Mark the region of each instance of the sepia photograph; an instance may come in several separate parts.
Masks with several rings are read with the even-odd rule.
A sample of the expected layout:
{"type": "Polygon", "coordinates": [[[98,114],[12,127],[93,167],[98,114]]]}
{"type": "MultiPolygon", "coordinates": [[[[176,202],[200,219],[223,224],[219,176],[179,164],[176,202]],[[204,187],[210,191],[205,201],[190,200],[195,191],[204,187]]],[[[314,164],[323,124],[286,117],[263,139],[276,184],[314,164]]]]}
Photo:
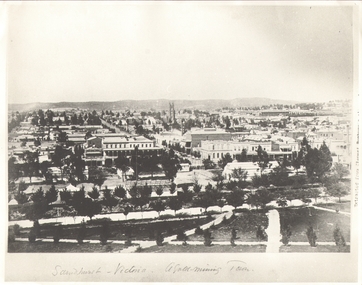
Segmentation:
{"type": "Polygon", "coordinates": [[[309,2],[129,1],[45,1],[33,2],[13,1],[3,5],[5,81],[7,132],[3,134],[7,152],[4,220],[5,281],[49,281],[230,282],[358,282],[358,268],[360,212],[358,203],[359,123],[358,72],[360,8],[355,2],[309,2]]]}

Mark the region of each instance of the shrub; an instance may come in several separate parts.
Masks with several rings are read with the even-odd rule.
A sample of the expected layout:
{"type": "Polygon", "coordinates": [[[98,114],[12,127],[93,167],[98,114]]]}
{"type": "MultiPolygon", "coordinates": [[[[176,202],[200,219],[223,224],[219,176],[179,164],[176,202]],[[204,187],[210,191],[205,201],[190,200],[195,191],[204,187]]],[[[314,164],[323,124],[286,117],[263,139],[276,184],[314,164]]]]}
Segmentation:
{"type": "Polygon", "coordinates": [[[187,240],[187,236],[184,231],[185,230],[179,229],[177,235],[177,240],[181,241],[185,241],[187,240]]]}
{"type": "Polygon", "coordinates": [[[33,226],[34,232],[35,230],[35,234],[38,238],[39,237],[41,233],[40,229],[40,225],[38,221],[36,221],[38,220],[34,221],[33,226]]]}
{"type": "Polygon", "coordinates": [[[212,230],[217,229],[217,225],[216,227],[215,224],[212,224],[210,227],[210,229],[214,229],[212,230]]]}
{"type": "Polygon", "coordinates": [[[156,243],[158,246],[162,246],[163,244],[164,239],[162,233],[158,232],[157,233],[156,239],[156,243]]]}
{"type": "Polygon", "coordinates": [[[54,243],[58,243],[62,235],[62,226],[60,225],[56,227],[54,232],[54,236],[53,237],[54,243]]]}
{"type": "Polygon", "coordinates": [[[20,226],[18,224],[14,224],[13,229],[15,236],[19,236],[20,234],[20,226]]]}
{"type": "Polygon", "coordinates": [[[8,242],[10,243],[15,241],[15,234],[13,229],[9,228],[8,233],[8,242]]]}
{"type": "Polygon", "coordinates": [[[212,236],[211,238],[211,233],[207,228],[204,232],[204,245],[207,246],[211,246],[212,244],[212,240],[211,242],[212,236]]]}
{"type": "Polygon", "coordinates": [[[346,246],[346,243],[343,235],[341,230],[338,225],[337,225],[333,232],[334,239],[336,244],[339,248],[346,246]]]}
{"type": "Polygon", "coordinates": [[[289,241],[292,233],[291,230],[290,225],[287,225],[286,227],[282,229],[281,234],[282,234],[282,238],[281,240],[282,242],[285,246],[289,244],[289,241]]]}
{"type": "Polygon", "coordinates": [[[132,244],[132,242],[131,237],[126,237],[125,246],[131,246],[132,244]]]}
{"type": "Polygon", "coordinates": [[[307,237],[309,242],[312,247],[316,247],[316,244],[317,236],[312,226],[309,226],[306,232],[307,237]]]}
{"type": "Polygon", "coordinates": [[[78,244],[82,244],[84,239],[86,235],[86,225],[83,223],[82,223],[78,233],[77,238],[78,244]]]}
{"type": "Polygon", "coordinates": [[[109,228],[107,220],[106,222],[105,220],[101,228],[100,237],[100,241],[102,245],[105,245],[106,244],[109,237],[109,228]]]}
{"type": "Polygon", "coordinates": [[[195,235],[203,235],[204,232],[200,227],[199,225],[195,230],[195,235]]]}
{"type": "Polygon", "coordinates": [[[32,228],[29,233],[28,235],[28,239],[30,243],[34,243],[36,239],[36,236],[34,228],[32,228]]]}
{"type": "Polygon", "coordinates": [[[163,220],[170,219],[174,219],[175,217],[175,216],[168,214],[163,214],[165,215],[160,215],[159,219],[163,220]]]}
{"type": "Polygon", "coordinates": [[[143,251],[142,247],[140,246],[138,246],[136,250],[134,251],[138,253],[139,253],[143,251]]]}
{"type": "Polygon", "coordinates": [[[267,235],[265,231],[264,227],[259,225],[257,228],[256,232],[256,236],[258,240],[265,241],[267,240],[267,235]]]}
{"type": "Polygon", "coordinates": [[[210,210],[211,211],[207,211],[207,215],[209,215],[212,216],[210,215],[220,214],[220,211],[210,210]]]}
{"type": "Polygon", "coordinates": [[[234,227],[231,231],[231,234],[232,238],[236,239],[237,237],[237,233],[235,228],[234,227]]]}

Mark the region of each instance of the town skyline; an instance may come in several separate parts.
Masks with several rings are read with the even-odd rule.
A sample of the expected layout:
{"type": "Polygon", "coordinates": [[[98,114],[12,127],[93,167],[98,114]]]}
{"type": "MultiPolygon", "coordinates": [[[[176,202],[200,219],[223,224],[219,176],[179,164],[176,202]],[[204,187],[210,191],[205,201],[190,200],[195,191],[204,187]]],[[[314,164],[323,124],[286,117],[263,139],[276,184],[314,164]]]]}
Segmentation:
{"type": "Polygon", "coordinates": [[[55,102],[72,102],[162,99],[204,100],[259,97],[310,102],[351,99],[353,88],[353,13],[352,6],[308,6],[304,5],[276,6],[245,5],[233,3],[150,3],[146,4],[128,3],[113,3],[109,5],[101,3],[49,3],[45,2],[8,6],[7,82],[8,103],[55,102]]]}

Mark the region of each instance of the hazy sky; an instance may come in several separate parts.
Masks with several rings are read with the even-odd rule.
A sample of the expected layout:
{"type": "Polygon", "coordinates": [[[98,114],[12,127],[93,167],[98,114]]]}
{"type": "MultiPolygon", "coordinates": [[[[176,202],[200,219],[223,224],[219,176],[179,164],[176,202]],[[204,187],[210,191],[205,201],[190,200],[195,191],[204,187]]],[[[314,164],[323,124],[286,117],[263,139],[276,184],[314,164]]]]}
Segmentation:
{"type": "Polygon", "coordinates": [[[353,68],[352,8],[345,6],[248,6],[233,2],[226,3],[210,2],[145,2],[141,3],[121,2],[42,2],[15,3],[9,7],[8,16],[7,76],[9,103],[73,101],[112,101],[126,99],[168,98],[173,99],[228,99],[248,97],[264,97],[305,101],[316,101],[348,98],[352,96],[353,68]]]}

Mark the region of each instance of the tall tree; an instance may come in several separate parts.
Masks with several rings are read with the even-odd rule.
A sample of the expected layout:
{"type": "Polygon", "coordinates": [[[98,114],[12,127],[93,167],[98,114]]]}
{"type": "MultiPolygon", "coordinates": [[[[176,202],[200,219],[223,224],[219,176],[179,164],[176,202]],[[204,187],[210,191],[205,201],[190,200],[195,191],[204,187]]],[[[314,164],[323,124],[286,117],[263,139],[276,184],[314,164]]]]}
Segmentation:
{"type": "Polygon", "coordinates": [[[181,170],[181,168],[179,160],[172,149],[171,149],[167,152],[166,150],[163,154],[161,158],[161,164],[164,172],[166,176],[169,180],[173,181],[177,174],[178,170],[181,170]]]}
{"type": "Polygon", "coordinates": [[[57,200],[58,191],[56,190],[54,185],[52,185],[49,190],[45,193],[45,197],[47,201],[48,204],[53,202],[57,200]]]}
{"type": "Polygon", "coordinates": [[[115,166],[122,171],[122,181],[126,180],[125,179],[125,176],[126,172],[130,169],[129,165],[129,161],[127,157],[122,153],[119,153],[118,157],[116,158],[114,162],[115,162],[115,166]]]}
{"type": "Polygon", "coordinates": [[[223,169],[228,163],[233,161],[232,157],[231,157],[230,153],[226,153],[218,162],[219,167],[223,169]]]}

